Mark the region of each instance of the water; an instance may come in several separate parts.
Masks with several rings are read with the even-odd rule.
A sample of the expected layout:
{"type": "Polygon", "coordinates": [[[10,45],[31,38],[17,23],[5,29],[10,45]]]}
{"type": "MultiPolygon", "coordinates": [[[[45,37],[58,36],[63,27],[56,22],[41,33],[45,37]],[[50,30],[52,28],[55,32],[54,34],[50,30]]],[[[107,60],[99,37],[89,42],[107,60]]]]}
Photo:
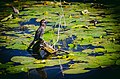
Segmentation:
{"type": "MultiPolygon", "coordinates": [[[[58,43],[61,45],[61,49],[69,51],[70,49],[71,48],[67,45],[69,44],[73,44],[73,41],[78,37],[74,35],[72,35],[72,36],[67,38],[63,40],[58,41],[58,43]]],[[[78,44],[74,46],[71,50],[74,52],[81,52],[86,49],[90,49],[101,48],[105,48],[102,46],[95,46],[91,45],[93,44],[83,45],[78,44]]],[[[105,54],[103,53],[93,53],[89,54],[89,56],[100,56],[105,54]]],[[[57,48],[57,45],[56,46],[57,48]]]]}
{"type": "MultiPolygon", "coordinates": [[[[56,66],[47,67],[40,69],[33,69],[31,70],[27,73],[24,72],[16,74],[7,74],[1,75],[1,78],[0,79],[8,79],[6,78],[13,79],[45,79],[47,76],[47,79],[78,79],[82,78],[83,79],[88,79],[85,77],[89,77],[89,75],[95,73],[95,71],[93,70],[90,72],[83,74],[71,74],[73,75],[68,74],[64,74],[64,77],[63,75],[62,71],[61,73],[60,65],[56,65],[56,66]]],[[[0,62],[3,63],[9,62],[11,61],[10,59],[14,56],[25,56],[32,57],[32,55],[28,52],[25,50],[12,49],[8,49],[4,47],[1,47],[0,50],[0,62]]],[[[66,50],[70,50],[68,44],[72,44],[73,42],[77,37],[78,36],[72,35],[67,38],[63,40],[59,40],[58,42],[61,46],[61,49],[66,50]]],[[[91,45],[83,45],[77,44],[77,46],[76,44],[77,48],[72,48],[71,50],[75,52],[79,52],[78,51],[80,52],[85,49],[90,48],[90,49],[99,48],[104,48],[101,46],[94,46],[90,44],[91,45]]],[[[36,18],[31,18],[29,21],[25,22],[20,22],[20,26],[23,26],[29,24],[27,25],[31,24],[37,26],[39,26],[39,22],[36,22],[36,18]]],[[[68,63],[69,64],[73,64],[77,61],[71,61],[65,64],[62,64],[63,70],[68,69],[69,67],[68,63]]],[[[93,56],[93,55],[97,56],[100,54],[92,54],[89,56],[93,56]]],[[[28,33],[28,32],[30,33],[28,29],[24,31],[26,32],[24,33],[28,33]]],[[[58,46],[59,45],[56,45],[56,49],[58,46]]],[[[4,34],[7,36],[9,35],[4,34]]],[[[10,35],[13,36],[15,35],[10,35]]],[[[101,55],[103,55],[102,53],[101,55]]]]}
{"type": "Polygon", "coordinates": [[[35,21],[38,19],[36,18],[31,18],[29,21],[25,22],[19,22],[20,26],[28,25],[32,25],[39,26],[40,25],[39,22],[35,21]]]}
{"type": "Polygon", "coordinates": [[[12,49],[8,49],[4,47],[0,47],[0,62],[3,63],[9,62],[12,57],[15,56],[26,56],[31,57],[31,54],[25,50],[12,49]]]}

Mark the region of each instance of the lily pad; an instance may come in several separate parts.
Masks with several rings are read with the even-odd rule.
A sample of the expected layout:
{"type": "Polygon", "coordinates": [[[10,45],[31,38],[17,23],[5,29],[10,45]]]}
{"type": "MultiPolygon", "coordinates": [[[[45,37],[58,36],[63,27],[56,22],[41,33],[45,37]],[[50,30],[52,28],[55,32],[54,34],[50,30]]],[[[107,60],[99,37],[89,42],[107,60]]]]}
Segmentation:
{"type": "Polygon", "coordinates": [[[12,67],[13,65],[13,63],[11,62],[10,62],[3,64],[1,62],[0,66],[0,69],[9,68],[7,67],[12,67]]]}
{"type": "Polygon", "coordinates": [[[11,61],[23,64],[33,63],[36,59],[32,57],[19,56],[15,56],[11,58],[11,61]]]}
{"type": "Polygon", "coordinates": [[[43,64],[24,64],[26,65],[21,65],[10,67],[9,67],[6,69],[8,73],[14,74],[17,73],[23,72],[27,72],[31,69],[40,68],[42,68],[46,66],[43,64]]]}
{"type": "Polygon", "coordinates": [[[14,73],[27,72],[28,70],[28,68],[21,65],[19,66],[10,67],[6,69],[8,72],[9,73],[15,74],[14,73]]]}
{"type": "Polygon", "coordinates": [[[53,66],[57,65],[69,63],[67,62],[70,62],[64,59],[56,59],[54,60],[46,60],[46,66],[53,66]]]}
{"type": "Polygon", "coordinates": [[[74,63],[76,64],[71,64],[69,68],[73,69],[77,68],[76,69],[80,68],[81,69],[85,69],[86,68],[88,64],[86,63],[74,63]]]}
{"type": "Polygon", "coordinates": [[[100,53],[98,52],[103,52],[107,51],[103,48],[95,48],[94,51],[95,52],[100,53]]]}
{"type": "Polygon", "coordinates": [[[120,49],[120,45],[109,42],[108,43],[104,43],[103,45],[107,51],[108,52],[119,52],[120,51],[119,47],[120,49]]]}
{"type": "Polygon", "coordinates": [[[26,65],[22,65],[24,66],[28,68],[28,69],[41,68],[45,67],[47,65],[43,64],[24,64],[26,65]]]}
{"type": "Polygon", "coordinates": [[[96,59],[97,62],[96,63],[102,66],[107,66],[114,65],[115,64],[115,60],[111,60],[109,57],[105,56],[98,56],[96,57],[97,61],[96,59]]]}
{"type": "Polygon", "coordinates": [[[77,74],[86,73],[90,71],[91,70],[86,70],[78,68],[76,69],[72,69],[64,70],[63,73],[66,74],[77,74]]]}
{"type": "Polygon", "coordinates": [[[74,46],[74,44],[68,44],[68,45],[71,50],[74,46]]]}
{"type": "Polygon", "coordinates": [[[120,65],[120,59],[116,61],[116,65],[120,65]]]}
{"type": "Polygon", "coordinates": [[[88,53],[93,53],[95,51],[91,49],[86,49],[81,52],[88,53]]]}

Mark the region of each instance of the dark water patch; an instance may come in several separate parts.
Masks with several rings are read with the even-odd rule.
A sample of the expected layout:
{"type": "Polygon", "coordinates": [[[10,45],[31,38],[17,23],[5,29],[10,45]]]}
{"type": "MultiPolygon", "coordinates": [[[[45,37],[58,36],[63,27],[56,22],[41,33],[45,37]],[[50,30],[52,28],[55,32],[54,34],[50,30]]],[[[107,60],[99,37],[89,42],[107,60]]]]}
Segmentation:
{"type": "Polygon", "coordinates": [[[116,66],[115,67],[111,67],[101,68],[96,68],[90,69],[91,71],[86,73],[78,74],[65,74],[65,75],[64,79],[115,79],[120,77],[119,72],[120,74],[120,68],[116,66]]]}
{"type": "Polygon", "coordinates": [[[18,18],[22,18],[22,16],[28,16],[28,14],[23,14],[18,16],[20,17],[18,18]]]}
{"type": "Polygon", "coordinates": [[[98,16],[100,16],[104,18],[108,15],[109,15],[111,14],[102,13],[98,13],[98,16]]]}
{"type": "Polygon", "coordinates": [[[16,27],[11,27],[5,26],[0,28],[0,32],[7,31],[15,31],[16,27]]]}
{"type": "Polygon", "coordinates": [[[100,21],[97,23],[116,23],[115,19],[114,21],[111,21],[107,20],[109,21],[105,20],[107,21],[100,21]]]}
{"type": "MultiPolygon", "coordinates": [[[[35,32],[34,30],[31,30],[29,28],[24,28],[22,29],[21,27],[24,27],[24,26],[19,26],[20,27],[15,30],[16,34],[24,34],[27,33],[27,34],[31,34],[35,32]]],[[[25,27],[26,27],[26,26],[25,27]]]]}
{"type": "Polygon", "coordinates": [[[34,16],[41,16],[37,14],[37,15],[34,16]]]}
{"type": "Polygon", "coordinates": [[[48,26],[53,26],[57,23],[55,22],[49,22],[48,20],[47,25],[48,26]]]}
{"type": "Polygon", "coordinates": [[[0,27],[3,27],[4,26],[0,21],[0,27]]]}
{"type": "Polygon", "coordinates": [[[98,9],[107,9],[107,6],[104,5],[100,3],[94,3],[90,6],[93,8],[98,9]]]}
{"type": "Polygon", "coordinates": [[[69,23],[74,23],[78,21],[74,20],[69,23]]]}
{"type": "Polygon", "coordinates": [[[13,74],[6,73],[4,74],[0,74],[0,79],[28,79],[28,73],[22,72],[21,73],[13,74]]]}
{"type": "Polygon", "coordinates": [[[85,76],[87,77],[83,79],[115,79],[120,78],[120,74],[119,76],[120,71],[120,67],[118,66],[113,66],[109,67],[101,68],[100,69],[93,71],[96,72],[88,76],[85,76]]]}
{"type": "Polygon", "coordinates": [[[73,46],[73,48],[71,48],[72,51],[77,52],[79,51],[80,53],[82,50],[89,49],[101,48],[105,48],[102,46],[93,46],[92,44],[84,45],[76,44],[78,45],[73,44],[73,41],[78,37],[74,35],[72,35],[72,36],[67,38],[63,40],[59,40],[58,43],[60,44],[55,46],[57,49],[59,45],[60,47],[61,45],[61,49],[66,50],[70,50],[70,48],[69,44],[72,44],[73,46]]]}
{"type": "Polygon", "coordinates": [[[75,61],[76,60],[72,60],[68,63],[70,64],[79,63],[88,63],[88,61],[83,61],[79,60],[75,61]]]}
{"type": "Polygon", "coordinates": [[[6,41],[4,40],[0,40],[0,43],[6,43],[6,41]]]}
{"type": "Polygon", "coordinates": [[[5,63],[10,61],[10,59],[14,56],[27,56],[31,57],[31,54],[24,50],[12,49],[8,49],[4,47],[0,47],[0,62],[5,63]]]}
{"type": "Polygon", "coordinates": [[[118,38],[116,38],[115,41],[116,41],[115,44],[120,44],[120,37],[118,38]]]}
{"type": "MultiPolygon", "coordinates": [[[[118,67],[116,66],[112,67],[98,68],[94,68],[90,69],[91,71],[86,73],[78,74],[64,74],[64,77],[62,74],[60,68],[60,66],[54,66],[50,67],[47,67],[42,70],[43,69],[34,69],[32,70],[28,73],[24,73],[24,72],[16,74],[8,74],[0,75],[0,79],[22,79],[20,78],[25,79],[44,79],[40,77],[42,76],[41,75],[45,76],[46,74],[47,78],[48,79],[116,79],[120,77],[119,72],[120,74],[120,69],[119,65],[118,67]]],[[[68,68],[66,68],[62,65],[64,70],[66,69],[68,68]]]]}
{"type": "Polygon", "coordinates": [[[9,36],[18,37],[17,35],[13,34],[9,34],[1,33],[1,35],[5,36],[9,36]]]}
{"type": "Polygon", "coordinates": [[[98,36],[94,36],[94,38],[101,38],[98,36]]]}
{"type": "Polygon", "coordinates": [[[115,33],[111,31],[113,30],[109,29],[106,29],[105,32],[106,32],[106,36],[109,35],[114,35],[115,33]]]}
{"type": "Polygon", "coordinates": [[[76,48],[71,49],[75,52],[84,50],[81,46],[80,44],[76,45],[76,48]]]}
{"type": "Polygon", "coordinates": [[[106,26],[103,26],[99,25],[98,27],[98,25],[95,27],[100,28],[104,28],[106,26]]]}
{"type": "Polygon", "coordinates": [[[24,11],[28,11],[28,9],[24,9],[29,7],[22,7],[22,9],[18,11],[21,11],[19,12],[24,11]]]}
{"type": "Polygon", "coordinates": [[[91,14],[88,16],[95,17],[99,15],[97,15],[91,14]]]}
{"type": "MultiPolygon", "coordinates": [[[[62,79],[64,79],[63,74],[60,68],[60,65],[56,65],[58,66],[47,67],[46,66],[44,70],[46,71],[48,79],[59,79],[57,78],[62,79]]],[[[62,66],[63,70],[69,69],[68,68],[69,66],[66,67],[63,63],[62,66]]]]}
{"type": "Polygon", "coordinates": [[[71,49],[75,52],[80,51],[81,53],[82,50],[89,49],[101,48],[105,48],[102,46],[94,46],[91,44],[86,45],[82,45],[78,44],[76,47],[76,48],[71,49]]]}
{"type": "Polygon", "coordinates": [[[105,54],[101,52],[102,53],[92,53],[87,56],[101,56],[105,54]]]}
{"type": "Polygon", "coordinates": [[[26,34],[24,33],[30,34],[34,32],[32,32],[27,29],[23,31],[18,32],[20,33],[18,34],[26,34]]]}
{"type": "MultiPolygon", "coordinates": [[[[73,34],[70,38],[70,36],[67,38],[63,40],[59,40],[58,43],[60,44],[61,48],[61,49],[65,50],[69,50],[69,48],[68,44],[74,43],[73,42],[76,38],[75,34],[74,36],[73,34]]],[[[57,48],[58,48],[58,45],[54,46],[57,48]]]]}
{"type": "MultiPolygon", "coordinates": [[[[48,78],[49,79],[70,79],[72,78],[70,77],[72,77],[72,73],[71,75],[64,74],[64,75],[63,77],[63,73],[62,73],[60,65],[55,65],[57,66],[45,67],[44,71],[45,70],[46,71],[48,78]],[[52,76],[51,77],[51,75],[52,75],[52,76]],[[69,77],[69,78],[68,78],[68,77],[69,77]]],[[[77,62],[72,60],[71,61],[67,62],[69,63],[63,64],[62,65],[63,70],[65,70],[69,69],[69,64],[73,64],[77,62]]],[[[75,78],[73,78],[72,79],[79,79],[81,77],[79,77],[80,73],[79,75],[75,75],[74,74],[75,78]],[[76,78],[77,76],[78,78],[76,78]]]]}
{"type": "Polygon", "coordinates": [[[38,18],[31,18],[29,21],[25,22],[19,22],[20,26],[28,25],[32,25],[39,26],[41,24],[35,20],[38,18]]]}

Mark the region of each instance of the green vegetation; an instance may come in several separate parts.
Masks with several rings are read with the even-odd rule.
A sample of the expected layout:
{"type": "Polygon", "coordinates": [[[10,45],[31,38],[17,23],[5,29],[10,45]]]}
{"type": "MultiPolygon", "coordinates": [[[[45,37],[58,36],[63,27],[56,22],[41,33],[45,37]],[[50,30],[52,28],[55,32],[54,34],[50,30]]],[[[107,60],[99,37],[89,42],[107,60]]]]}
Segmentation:
{"type": "MultiPolygon", "coordinates": [[[[11,62],[9,62],[4,64],[0,63],[0,74],[3,74],[2,70],[8,71],[6,72],[9,73],[13,73],[28,72],[30,69],[41,68],[48,66],[55,66],[59,65],[68,64],[69,65],[68,69],[63,71],[64,74],[77,74],[89,72],[90,70],[91,69],[108,67],[113,65],[118,66],[120,65],[120,34],[119,35],[120,29],[120,25],[118,22],[118,17],[114,18],[112,17],[119,16],[118,14],[116,15],[113,10],[116,10],[120,7],[116,7],[112,8],[111,5],[106,5],[108,4],[100,5],[107,8],[103,9],[99,7],[97,8],[94,7],[98,4],[82,3],[65,3],[69,5],[65,5],[64,1],[63,4],[64,15],[61,9],[60,3],[58,2],[43,1],[38,3],[35,1],[27,1],[25,2],[13,2],[12,4],[20,10],[21,10],[19,15],[15,15],[15,18],[11,18],[7,20],[8,16],[14,13],[12,11],[10,8],[8,8],[9,14],[8,13],[3,16],[2,15],[1,23],[4,26],[0,26],[0,47],[4,46],[6,49],[10,49],[15,50],[15,49],[24,51],[25,50],[26,50],[30,42],[33,40],[35,32],[38,27],[38,25],[28,23],[30,20],[36,18],[34,22],[38,22],[43,18],[47,20],[48,22],[43,39],[49,43],[53,44],[57,41],[58,33],[57,35],[58,27],[54,28],[52,27],[56,24],[59,24],[61,21],[61,25],[64,26],[64,18],[66,22],[66,28],[60,28],[60,36],[59,40],[60,40],[64,43],[64,47],[58,42],[56,45],[60,48],[68,48],[69,53],[71,54],[65,55],[67,54],[60,56],[59,55],[55,57],[54,56],[49,59],[45,59],[45,61],[43,64],[42,60],[38,60],[32,57],[20,56],[14,56],[11,58],[11,62]],[[95,27],[93,23],[89,22],[95,19],[99,20],[98,21],[98,25],[97,23],[95,27]],[[90,56],[92,54],[100,54],[98,53],[103,53],[103,55],[99,56],[96,55],[90,56]],[[72,35],[76,35],[76,39],[72,38],[71,39],[72,35]],[[67,39],[71,38],[70,42],[71,43],[67,43],[67,39]],[[27,23],[24,25],[20,25],[20,22],[27,23]],[[14,66],[14,63],[18,63],[21,65],[14,66]],[[20,30],[20,27],[24,27],[27,29],[24,29],[20,30]],[[21,8],[25,6],[26,6],[23,11],[21,8]],[[71,64],[68,63],[72,61],[75,63],[71,64]],[[78,51],[77,52],[73,50],[79,50],[77,49],[82,49],[78,51]],[[88,11],[87,13],[83,13],[83,11],[88,11]],[[60,17],[62,17],[61,20],[60,22],[60,17]],[[19,4],[19,6],[16,5],[19,4]]],[[[11,4],[7,3],[9,4],[4,4],[4,6],[8,6],[11,4]]],[[[0,14],[0,18],[1,16],[4,12],[1,12],[0,14]]],[[[19,52],[15,52],[13,53],[17,53],[19,52]]]]}

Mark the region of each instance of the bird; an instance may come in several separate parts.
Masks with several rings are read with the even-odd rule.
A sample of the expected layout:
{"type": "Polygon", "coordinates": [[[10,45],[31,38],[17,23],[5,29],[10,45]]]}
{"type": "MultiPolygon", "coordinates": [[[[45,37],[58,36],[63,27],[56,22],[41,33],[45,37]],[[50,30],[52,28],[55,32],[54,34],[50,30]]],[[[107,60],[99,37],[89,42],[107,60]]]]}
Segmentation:
{"type": "Polygon", "coordinates": [[[89,22],[91,23],[95,23],[94,24],[95,27],[97,23],[98,25],[98,20],[96,19],[93,20],[89,22]]]}
{"type": "Polygon", "coordinates": [[[13,11],[15,14],[19,14],[19,10],[16,8],[12,6],[13,11]]]}

